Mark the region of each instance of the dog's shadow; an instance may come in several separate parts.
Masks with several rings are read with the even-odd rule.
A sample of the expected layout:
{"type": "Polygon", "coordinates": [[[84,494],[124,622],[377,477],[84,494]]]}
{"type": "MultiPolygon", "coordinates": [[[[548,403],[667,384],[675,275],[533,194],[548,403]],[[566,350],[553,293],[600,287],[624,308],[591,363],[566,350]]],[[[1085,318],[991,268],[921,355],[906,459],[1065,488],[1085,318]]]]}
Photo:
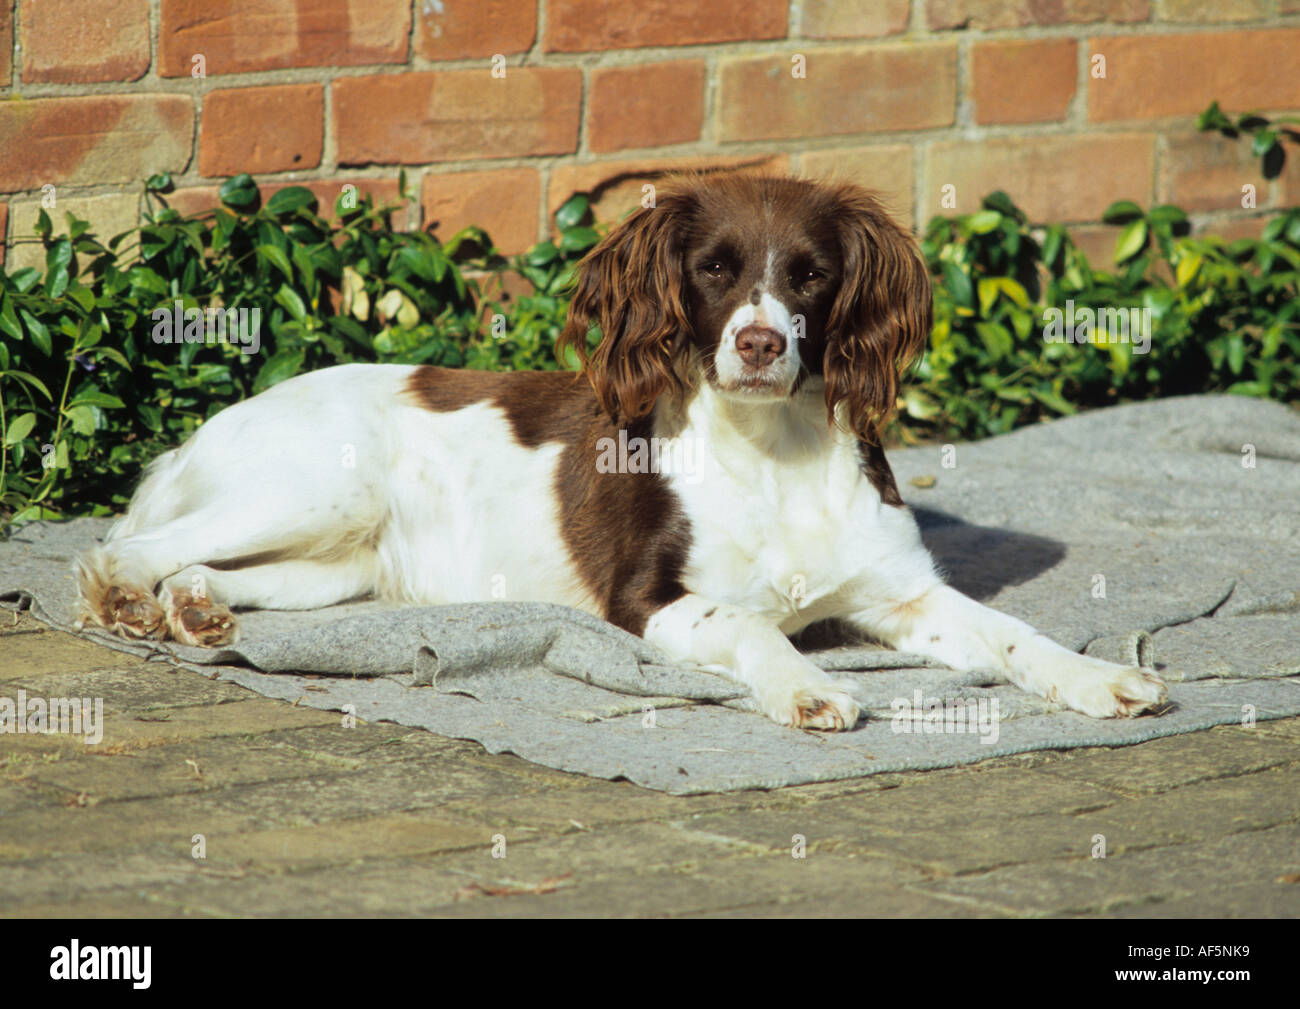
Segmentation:
{"type": "Polygon", "coordinates": [[[924,544],[931,553],[949,585],[971,598],[981,601],[989,599],[1005,588],[1027,582],[1055,566],[1066,556],[1066,544],[1045,537],[997,528],[974,525],[947,513],[932,509],[912,507],[920,528],[924,544]]]}
{"type": "MultiPolygon", "coordinates": [[[[925,546],[931,553],[947,584],[977,601],[988,600],[1007,587],[1026,583],[1058,564],[1066,555],[1065,544],[1045,537],[1003,529],[976,525],[944,512],[929,508],[913,507],[925,546]]],[[[836,620],[815,623],[791,638],[803,650],[813,650],[862,641],[862,636],[836,620]]]]}

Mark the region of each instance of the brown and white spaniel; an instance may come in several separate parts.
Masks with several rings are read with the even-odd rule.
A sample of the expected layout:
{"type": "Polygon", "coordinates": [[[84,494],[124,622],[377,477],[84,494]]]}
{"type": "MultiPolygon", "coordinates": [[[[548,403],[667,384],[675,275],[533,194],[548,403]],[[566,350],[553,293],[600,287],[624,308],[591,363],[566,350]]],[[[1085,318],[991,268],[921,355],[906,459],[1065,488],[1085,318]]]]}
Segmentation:
{"type": "Polygon", "coordinates": [[[186,444],[153,462],[129,509],[101,546],[77,561],[85,619],[132,637],[216,646],[237,638],[236,608],[306,609],[369,595],[421,605],[505,598],[548,601],[581,608],[645,638],[676,659],[721,671],[750,688],[763,712],[783,725],[851,729],[860,715],[849,684],[833,679],[801,654],[785,636],[825,618],[840,618],[884,643],[964,670],[979,669],[1094,717],[1134,716],[1164,699],[1164,685],[1148,670],[1116,665],[1068,651],[1020,621],[978,604],[943,583],[897,490],[874,427],[896,402],[900,371],[922,350],[931,326],[931,291],[925,267],[911,238],[861,188],[791,179],[734,175],[682,178],[614,229],[583,261],[562,342],[586,356],[584,372],[483,373],[418,366],[348,364],[293,378],[210,419],[186,444]],[[586,353],[593,326],[601,340],[586,353]]]}

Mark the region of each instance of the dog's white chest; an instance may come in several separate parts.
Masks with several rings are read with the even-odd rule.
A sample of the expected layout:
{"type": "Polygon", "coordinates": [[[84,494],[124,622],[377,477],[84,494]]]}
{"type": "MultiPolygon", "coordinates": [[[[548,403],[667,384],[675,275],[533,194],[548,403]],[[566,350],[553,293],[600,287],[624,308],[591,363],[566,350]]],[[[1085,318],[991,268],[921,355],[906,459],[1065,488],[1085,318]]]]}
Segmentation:
{"type": "Polygon", "coordinates": [[[724,467],[717,456],[705,449],[699,455],[705,478],[692,484],[685,479],[673,480],[691,522],[691,544],[686,571],[687,589],[706,597],[732,603],[764,614],[780,623],[795,621],[805,610],[810,616],[853,579],[880,500],[862,479],[854,458],[842,453],[826,454],[801,466],[754,456],[738,468],[730,458],[724,467]]]}

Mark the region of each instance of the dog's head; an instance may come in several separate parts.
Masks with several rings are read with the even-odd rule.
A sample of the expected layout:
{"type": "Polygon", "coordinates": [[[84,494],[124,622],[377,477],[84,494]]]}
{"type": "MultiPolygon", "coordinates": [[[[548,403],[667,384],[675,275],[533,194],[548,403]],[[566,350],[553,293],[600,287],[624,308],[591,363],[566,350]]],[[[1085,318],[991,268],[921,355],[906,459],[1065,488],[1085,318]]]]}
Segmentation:
{"type": "Polygon", "coordinates": [[[583,261],[562,342],[585,355],[588,331],[598,325],[602,338],[584,365],[603,408],[622,422],[647,414],[662,394],[683,392],[700,375],[722,396],[754,402],[779,402],[796,394],[809,375],[823,377],[830,419],[841,402],[846,425],[861,437],[872,438],[873,422],[890,411],[897,397],[899,372],[922,350],[931,328],[931,293],[927,272],[915,244],[867,192],[854,185],[736,175],[681,179],[661,189],[654,207],[637,210],[602,240],[583,261]]]}

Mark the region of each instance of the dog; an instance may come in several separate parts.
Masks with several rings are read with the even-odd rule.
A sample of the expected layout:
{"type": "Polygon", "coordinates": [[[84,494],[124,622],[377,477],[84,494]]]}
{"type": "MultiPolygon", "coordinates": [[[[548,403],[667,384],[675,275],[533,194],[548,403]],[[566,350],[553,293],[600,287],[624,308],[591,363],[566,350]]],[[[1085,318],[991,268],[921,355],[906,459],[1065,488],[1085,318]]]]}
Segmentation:
{"type": "Polygon", "coordinates": [[[189,645],[220,646],[237,639],[237,608],[308,609],[368,596],[418,605],[504,598],[547,601],[586,610],[655,644],[673,659],[724,673],[750,689],[758,707],[780,725],[847,730],[860,718],[850,684],[834,679],[799,652],[787,636],[832,617],[878,642],[964,670],[979,670],[1092,717],[1135,716],[1162,703],[1166,688],[1150,669],[1121,666],[1069,651],[1020,621],[967,598],[943,583],[879,446],[878,425],[896,404],[901,373],[923,348],[931,326],[931,287],[916,245],[869,193],[854,185],[732,174],[683,176],[612,230],[581,262],[560,346],[578,352],[582,372],[485,373],[418,366],[347,364],[292,378],[211,418],[185,444],[152,462],[126,513],[102,544],[76,562],[83,619],[131,638],[170,638],[189,645]]]}

